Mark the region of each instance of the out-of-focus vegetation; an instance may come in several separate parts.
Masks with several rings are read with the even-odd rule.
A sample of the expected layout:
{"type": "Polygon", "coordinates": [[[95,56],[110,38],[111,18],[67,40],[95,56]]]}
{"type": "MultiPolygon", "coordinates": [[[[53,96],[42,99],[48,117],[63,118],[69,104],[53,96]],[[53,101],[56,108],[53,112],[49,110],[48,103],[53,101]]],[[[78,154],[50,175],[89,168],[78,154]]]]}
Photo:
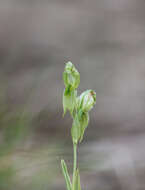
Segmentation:
{"type": "Polygon", "coordinates": [[[42,189],[49,189],[52,185],[56,176],[56,172],[59,176],[59,168],[55,165],[56,159],[56,153],[59,154],[59,149],[58,142],[53,142],[49,141],[42,147],[39,145],[42,143],[38,143],[38,148],[35,142],[37,137],[34,137],[35,131],[39,125],[35,127],[35,120],[29,112],[29,114],[22,110],[18,110],[13,113],[5,100],[5,94],[3,90],[1,92],[2,95],[0,101],[0,161],[0,189],[4,190],[23,189],[21,190],[29,189],[33,190],[33,189],[37,190],[42,189]]]}
{"type": "Polygon", "coordinates": [[[15,169],[13,166],[13,154],[16,153],[17,148],[19,148],[22,141],[24,141],[27,135],[30,119],[29,117],[25,115],[25,113],[18,112],[16,113],[12,113],[9,109],[9,107],[5,100],[5,94],[2,88],[1,90],[0,103],[0,151],[0,189],[5,190],[9,189],[13,189],[14,181],[15,169]]]}

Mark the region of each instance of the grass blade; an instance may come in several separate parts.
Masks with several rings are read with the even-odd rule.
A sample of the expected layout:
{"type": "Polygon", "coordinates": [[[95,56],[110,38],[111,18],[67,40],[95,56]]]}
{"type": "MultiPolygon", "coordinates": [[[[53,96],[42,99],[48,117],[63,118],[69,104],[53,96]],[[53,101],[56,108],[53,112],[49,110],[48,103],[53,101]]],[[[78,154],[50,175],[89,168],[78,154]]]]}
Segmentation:
{"type": "Polygon", "coordinates": [[[72,190],[72,186],[70,178],[68,172],[67,167],[64,160],[61,160],[61,165],[63,173],[65,180],[67,188],[67,190],[72,190]]]}

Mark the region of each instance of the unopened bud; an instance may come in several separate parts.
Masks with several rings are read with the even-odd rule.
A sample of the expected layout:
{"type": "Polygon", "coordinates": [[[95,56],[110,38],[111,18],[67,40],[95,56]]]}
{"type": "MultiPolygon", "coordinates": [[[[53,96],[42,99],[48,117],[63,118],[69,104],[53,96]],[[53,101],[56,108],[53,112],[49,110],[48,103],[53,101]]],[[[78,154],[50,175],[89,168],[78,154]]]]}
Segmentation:
{"type": "Polygon", "coordinates": [[[69,87],[71,91],[72,90],[73,90],[77,88],[80,82],[80,75],[76,68],[74,66],[71,62],[67,62],[69,63],[66,63],[65,69],[63,73],[63,78],[66,89],[69,87]]]}
{"type": "Polygon", "coordinates": [[[84,112],[89,112],[93,107],[96,102],[96,93],[92,90],[86,90],[86,91],[82,93],[78,99],[78,109],[83,111],[84,112]]]}

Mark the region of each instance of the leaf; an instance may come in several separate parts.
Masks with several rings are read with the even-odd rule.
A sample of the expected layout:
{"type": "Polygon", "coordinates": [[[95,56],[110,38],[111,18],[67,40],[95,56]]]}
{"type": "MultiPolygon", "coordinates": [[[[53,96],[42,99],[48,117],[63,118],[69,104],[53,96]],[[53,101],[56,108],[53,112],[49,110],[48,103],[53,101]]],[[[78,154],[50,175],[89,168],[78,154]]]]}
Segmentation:
{"type": "Polygon", "coordinates": [[[77,144],[77,143],[79,139],[81,134],[81,130],[80,125],[77,114],[75,116],[71,130],[71,134],[72,136],[73,142],[77,144]]]}
{"type": "Polygon", "coordinates": [[[78,168],[75,173],[75,177],[73,186],[72,190],[81,190],[80,177],[78,168]]]}
{"type": "Polygon", "coordinates": [[[66,111],[69,110],[71,114],[72,115],[76,105],[76,101],[77,91],[76,90],[72,90],[72,92],[69,88],[69,87],[65,89],[63,95],[63,104],[64,114],[62,115],[65,115],[66,111]]]}
{"type": "Polygon", "coordinates": [[[70,178],[68,172],[67,167],[64,160],[61,160],[61,164],[62,170],[65,180],[67,188],[67,190],[72,190],[72,186],[70,178]]]}
{"type": "Polygon", "coordinates": [[[83,139],[84,133],[86,128],[87,128],[89,121],[89,114],[87,113],[82,113],[80,118],[79,118],[81,129],[81,135],[79,141],[81,142],[83,139]]]}

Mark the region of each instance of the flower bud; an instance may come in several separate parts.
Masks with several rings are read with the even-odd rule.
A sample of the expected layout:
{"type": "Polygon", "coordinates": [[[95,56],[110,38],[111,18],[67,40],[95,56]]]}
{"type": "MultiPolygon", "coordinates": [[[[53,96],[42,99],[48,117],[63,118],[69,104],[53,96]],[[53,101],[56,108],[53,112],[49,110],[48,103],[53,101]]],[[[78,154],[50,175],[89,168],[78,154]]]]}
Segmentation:
{"type": "Polygon", "coordinates": [[[69,63],[66,63],[65,69],[63,75],[64,85],[65,83],[65,88],[63,96],[63,101],[64,115],[68,109],[72,115],[74,110],[74,109],[76,105],[77,93],[75,89],[77,88],[80,82],[80,75],[79,73],[71,62],[67,62],[69,63]]]}
{"type": "Polygon", "coordinates": [[[92,90],[87,90],[81,94],[77,101],[78,101],[78,109],[81,110],[83,111],[81,112],[89,112],[93,107],[96,102],[96,93],[92,90]]]}
{"type": "Polygon", "coordinates": [[[66,63],[65,69],[63,73],[63,78],[66,89],[69,88],[71,90],[73,90],[77,88],[80,82],[80,75],[76,68],[74,66],[71,62],[67,62],[69,63],[66,63]]]}

